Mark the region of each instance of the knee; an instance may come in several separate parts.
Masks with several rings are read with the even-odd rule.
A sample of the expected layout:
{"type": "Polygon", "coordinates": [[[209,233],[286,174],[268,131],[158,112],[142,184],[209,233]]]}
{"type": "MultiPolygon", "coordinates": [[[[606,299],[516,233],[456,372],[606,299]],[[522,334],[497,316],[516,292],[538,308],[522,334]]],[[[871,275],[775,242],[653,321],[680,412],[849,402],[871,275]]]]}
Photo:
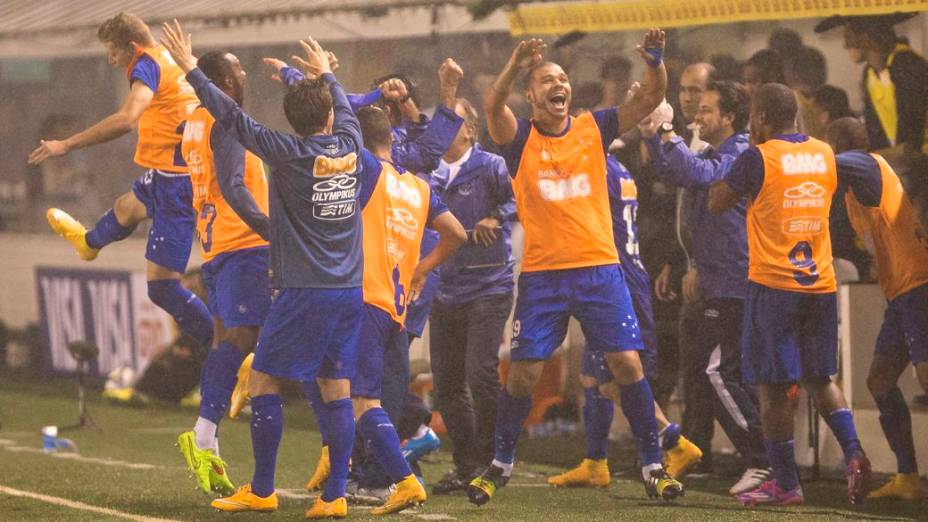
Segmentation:
{"type": "Polygon", "coordinates": [[[380,401],[376,399],[363,397],[352,397],[352,402],[355,420],[356,421],[360,420],[366,412],[372,409],[381,407],[380,401]]]}
{"type": "Polygon", "coordinates": [[[135,196],[133,192],[127,192],[117,198],[114,204],[114,212],[119,223],[124,226],[131,226],[143,220],[147,217],[147,211],[145,207],[135,196]]]}
{"type": "Polygon", "coordinates": [[[866,383],[868,389],[873,397],[876,399],[886,396],[891,391],[895,384],[895,383],[887,381],[883,376],[876,373],[872,373],[868,375],[866,383]]]}
{"type": "Polygon", "coordinates": [[[614,381],[607,383],[603,384],[598,387],[600,394],[607,398],[613,402],[616,403],[620,402],[621,398],[621,393],[618,384],[614,381]]]}
{"type": "Polygon", "coordinates": [[[609,364],[609,367],[615,378],[617,384],[622,385],[632,384],[641,380],[644,376],[641,361],[636,351],[625,351],[621,352],[614,352],[606,354],[606,358],[609,364]]]}

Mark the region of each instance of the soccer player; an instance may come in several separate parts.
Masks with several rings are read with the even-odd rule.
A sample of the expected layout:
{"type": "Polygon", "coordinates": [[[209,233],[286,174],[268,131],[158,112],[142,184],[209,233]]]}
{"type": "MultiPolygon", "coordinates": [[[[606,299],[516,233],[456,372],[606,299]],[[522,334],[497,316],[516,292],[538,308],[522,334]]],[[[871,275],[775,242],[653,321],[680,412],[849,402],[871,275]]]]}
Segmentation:
{"type": "Polygon", "coordinates": [[[740,480],[728,490],[734,496],[756,488],[770,477],[755,393],[743,384],[741,373],[741,340],[748,267],[748,244],[745,226],[746,202],[743,198],[734,208],[717,215],[710,212],[707,204],[709,188],[712,183],[725,177],[737,157],[750,146],[747,129],[750,113],[750,98],[745,87],[733,81],[711,82],[698,100],[695,120],[701,137],[709,146],[697,154],[691,151],[683,139],[675,134],[670,123],[661,123],[658,132],[651,126],[640,126],[648,149],[653,174],[660,180],[686,189],[693,196],[691,254],[696,267],[700,307],[696,322],[698,334],[691,341],[691,363],[699,369],[691,373],[708,392],[703,399],[709,408],[698,412],[702,416],[709,416],[718,421],[744,461],[745,469],[740,480]]]}
{"type": "Polygon", "coordinates": [[[359,317],[363,314],[361,233],[358,203],[360,166],[357,159],[362,147],[359,125],[339,84],[332,73],[326,53],[312,38],[301,44],[308,58],[300,62],[312,77],[289,88],[284,100],[284,113],[297,135],[273,131],[254,121],[199,70],[191,51],[191,41],[175,20],[174,28],[164,24],[164,42],[218,126],[271,167],[269,176],[271,285],[280,289],[259,336],[249,382],[252,410],[251,434],[255,461],[253,480],[228,497],[212,501],[212,507],[224,511],[276,511],[278,504],[274,483],[277,452],[282,433],[282,405],[279,393],[281,379],[318,382],[326,408],[331,472],[323,492],[306,514],[307,518],[320,518],[346,512],[345,487],[355,426],[350,397],[350,380],[354,373],[360,329],[359,317]]]}
{"type": "MultiPolygon", "coordinates": [[[[743,196],[749,200],[746,219],[749,250],[748,286],[746,291],[742,352],[742,370],[745,381],[758,386],[763,433],[768,458],[774,477],[756,489],[737,496],[744,505],[799,505],[804,500],[796,469],[793,444],[794,415],[801,382],[844,450],[849,501],[854,505],[866,498],[871,467],[858,438],[853,418],[841,391],[831,379],[837,370],[837,318],[836,285],[828,223],[832,198],[839,181],[864,188],[866,177],[838,161],[828,144],[796,132],[797,101],[787,86],[773,83],[759,86],[753,96],[750,123],[751,140],[756,144],[740,154],[725,179],[714,182],[709,191],[709,210],[718,213],[734,208],[743,196]]],[[[869,206],[879,201],[861,200],[869,206]]],[[[854,193],[862,198],[866,189],[854,193]]]]}
{"type": "MultiPolygon", "coordinates": [[[[251,152],[247,151],[220,126],[204,107],[200,105],[185,122],[182,152],[190,171],[200,248],[205,262],[202,267],[208,295],[208,303],[213,315],[218,346],[210,350],[201,373],[201,392],[200,413],[193,430],[180,434],[178,445],[200,488],[207,492],[216,491],[229,496],[235,491],[219,456],[217,427],[224,414],[236,382],[236,374],[245,356],[253,351],[271,302],[268,272],[268,195],[267,180],[261,160],[251,152]]],[[[246,74],[236,56],[224,51],[211,51],[198,58],[197,66],[213,83],[238,104],[242,105],[246,74]]]]}
{"type": "Polygon", "coordinates": [[[847,117],[836,120],[827,129],[826,138],[840,158],[861,163],[863,169],[874,170],[873,162],[877,164],[881,191],[878,208],[871,208],[861,205],[856,194],[849,190],[845,195],[846,207],[853,228],[875,256],[881,287],[888,301],[888,307],[876,344],[867,382],[879,410],[881,427],[897,460],[897,473],[884,485],[870,494],[869,498],[893,498],[919,501],[924,495],[918,473],[909,408],[896,382],[910,364],[914,365],[918,379],[923,389],[928,393],[928,236],[903,189],[901,182],[887,162],[879,155],[866,153],[869,143],[866,127],[858,119],[847,117]]]}
{"type": "Polygon", "coordinates": [[[387,114],[377,107],[360,109],[358,114],[365,145],[362,155],[363,175],[361,197],[364,238],[364,307],[358,371],[351,387],[355,416],[365,446],[380,463],[396,487],[383,505],[371,511],[374,516],[395,513],[426,500],[426,492],[413,473],[401,450],[395,427],[380,402],[384,377],[384,355],[394,336],[406,336],[403,327],[407,306],[419,296],[428,274],[454,252],[467,237],[464,229],[425,181],[391,164],[391,126],[387,114]],[[421,241],[426,225],[440,233],[439,242],[429,254],[419,260],[421,241]]]}
{"type": "Polygon", "coordinates": [[[73,245],[81,259],[91,262],[107,244],[127,238],[144,219],[152,218],[146,251],[149,299],[172,316],[181,330],[190,334],[206,347],[211,346],[213,326],[207,306],[192,293],[181,286],[180,280],[188,261],[193,238],[196,216],[192,207],[192,190],[189,174],[180,152],[181,135],[179,127],[198,104],[193,90],[163,47],[158,45],[144,21],[131,14],[120,13],[101,24],[97,36],[105,48],[110,65],[126,71],[130,91],[118,111],[86,129],[61,141],[45,140],[29,156],[29,163],[37,164],[49,157],[62,155],[74,150],[114,140],[138,127],[138,138],[134,162],[148,171],[133,183],[132,190],[120,196],[90,231],[61,209],[48,209],[47,219],[52,229],[73,245]]]}
{"type": "Polygon", "coordinates": [[[644,347],[613,238],[606,177],[606,150],[609,143],[650,114],[666,95],[666,73],[661,59],[665,34],[656,28],[648,32],[639,51],[648,66],[636,97],[620,106],[572,117],[569,112],[571,85],[561,66],[542,60],[543,42],[538,39],[520,42],[484,99],[490,136],[500,145],[512,180],[518,214],[525,230],[524,258],[515,310],[510,370],[498,404],[495,456],[487,471],[472,481],[467,492],[471,503],[483,505],[510,479],[515,455],[515,446],[531,407],[531,393],[547,359],[563,341],[571,315],[579,320],[592,350],[606,352],[607,363],[621,389],[622,407],[642,451],[642,475],[648,495],[671,499],[683,493],[682,485],[667,475],[660,462],[659,434],[654,409],[654,400],[637,352],[644,347]],[[505,104],[518,74],[526,71],[525,97],[532,107],[533,119],[518,119],[505,104]]]}

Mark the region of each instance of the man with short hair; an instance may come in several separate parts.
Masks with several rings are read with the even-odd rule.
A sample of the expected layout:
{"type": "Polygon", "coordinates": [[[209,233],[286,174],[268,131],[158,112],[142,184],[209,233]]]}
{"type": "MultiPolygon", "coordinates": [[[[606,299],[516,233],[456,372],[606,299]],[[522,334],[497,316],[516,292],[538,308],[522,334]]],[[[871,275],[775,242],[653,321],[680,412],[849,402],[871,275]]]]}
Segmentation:
{"type": "MultiPolygon", "coordinates": [[[[746,130],[750,111],[750,99],[743,85],[733,82],[711,82],[699,99],[695,122],[709,147],[695,155],[671,129],[663,130],[654,122],[640,127],[649,151],[653,173],[659,179],[690,191],[694,198],[690,229],[692,233],[692,258],[698,274],[699,307],[696,315],[694,337],[688,344],[692,353],[687,354],[695,371],[687,376],[702,381],[689,389],[702,389],[708,392],[705,397],[687,397],[687,409],[707,398],[709,408],[698,410],[695,414],[717,419],[744,460],[745,470],[741,478],[729,491],[735,495],[757,488],[769,477],[768,466],[754,392],[743,384],[741,374],[741,337],[748,264],[748,247],[745,229],[745,203],[743,199],[733,208],[720,215],[710,213],[707,205],[709,185],[724,178],[735,160],[750,145],[746,130]]],[[[689,437],[688,427],[685,423],[683,433],[689,437]]]]}
{"type": "Polygon", "coordinates": [[[464,489],[492,461],[499,389],[499,348],[512,305],[514,259],[511,250],[511,227],[515,217],[515,207],[508,171],[503,158],[485,151],[477,141],[478,117],[476,110],[467,99],[457,98],[455,110],[465,121],[442,160],[442,164],[431,176],[431,185],[469,233],[468,241],[439,269],[439,281],[430,319],[430,353],[437,405],[452,441],[454,469],[433,486],[433,494],[443,494],[464,489]]]}
{"type": "Polygon", "coordinates": [[[637,51],[647,64],[641,87],[632,99],[617,107],[572,117],[569,111],[571,88],[567,75],[558,64],[542,61],[543,42],[538,39],[520,42],[484,100],[490,135],[501,147],[508,166],[520,220],[525,229],[524,261],[519,281],[509,373],[498,403],[495,455],[490,467],[467,488],[470,502],[485,505],[511,477],[517,441],[531,407],[531,393],[547,360],[565,337],[570,316],[577,316],[592,349],[602,352],[621,389],[623,410],[637,439],[642,459],[641,475],[648,495],[670,500],[684,493],[681,484],[667,475],[660,462],[659,438],[652,393],[644,374],[638,353],[643,347],[629,293],[622,274],[612,232],[606,176],[606,149],[616,136],[633,127],[660,103],[666,91],[666,73],[662,60],[664,32],[652,28],[637,51]],[[532,120],[516,118],[505,102],[520,72],[526,71],[525,96],[534,111],[532,120]]]}
{"type": "MultiPolygon", "coordinates": [[[[254,350],[271,301],[268,273],[268,196],[267,179],[262,162],[251,152],[247,151],[218,124],[204,106],[198,106],[185,123],[181,149],[189,170],[194,193],[193,207],[197,215],[197,230],[204,263],[202,269],[218,342],[208,353],[200,378],[200,413],[193,430],[182,433],[178,438],[178,446],[201,489],[208,493],[216,491],[230,496],[234,491],[225,464],[219,457],[218,426],[229,404],[238,369],[247,354],[254,350]]],[[[212,82],[240,106],[243,100],[246,74],[236,56],[226,51],[211,51],[200,57],[196,64],[212,82]]]]}
{"type": "Polygon", "coordinates": [[[361,167],[357,158],[362,148],[360,128],[341,87],[332,73],[326,52],[313,40],[300,42],[308,58],[298,61],[312,77],[291,87],[284,98],[284,113],[297,135],[274,131],[254,121],[199,70],[192,55],[190,38],[176,21],[173,27],[164,24],[164,43],[211,115],[234,139],[270,165],[269,188],[272,286],[280,289],[260,334],[249,381],[252,411],[251,431],[255,462],[253,480],[228,497],[215,500],[211,505],[222,511],[275,511],[279,505],[274,485],[277,452],[283,427],[280,380],[317,381],[326,407],[331,471],[324,491],[307,513],[308,518],[326,517],[331,510],[345,510],[345,487],[355,426],[350,397],[350,379],[354,376],[361,330],[358,318],[363,314],[361,230],[358,202],[361,167]]]}
{"type": "Polygon", "coordinates": [[[829,233],[829,209],[839,181],[850,184],[868,207],[879,203],[878,198],[863,198],[873,192],[867,188],[868,177],[837,159],[828,144],[798,133],[795,121],[798,108],[793,92],[785,85],[773,83],[760,86],[753,95],[750,124],[752,141],[758,144],[747,149],[736,159],[725,179],[713,183],[709,195],[709,210],[720,213],[735,207],[742,198],[748,198],[746,222],[749,256],[741,366],[745,380],[758,387],[762,423],[768,460],[773,470],[773,478],[756,489],[737,496],[743,505],[802,505],[803,493],[798,479],[793,448],[794,415],[801,382],[844,450],[849,501],[856,505],[866,497],[869,487],[870,464],[861,446],[850,410],[842,393],[830,377],[837,372],[837,315],[836,284],[829,233]]]}
{"type": "Polygon", "coordinates": [[[841,118],[827,128],[826,138],[839,157],[862,164],[860,168],[878,172],[881,192],[879,206],[873,209],[860,204],[855,191],[847,191],[845,197],[847,212],[854,230],[876,258],[880,285],[888,301],[888,305],[876,344],[866,383],[880,411],[880,425],[897,461],[897,471],[887,483],[870,494],[869,498],[892,498],[917,501],[923,499],[924,493],[918,471],[909,408],[897,383],[904,370],[911,364],[923,389],[928,393],[928,237],[899,179],[885,160],[877,154],[867,154],[869,140],[864,124],[855,118],[841,118]]]}
{"type": "Polygon", "coordinates": [[[116,139],[138,127],[139,133],[134,162],[148,171],[133,183],[132,190],[118,197],[112,206],[89,231],[80,223],[62,210],[50,207],[46,216],[51,228],[73,246],[82,260],[93,261],[104,246],[129,237],[141,221],[150,218],[152,223],[146,248],[148,295],[153,302],[172,316],[182,331],[190,334],[204,346],[210,346],[213,338],[213,326],[207,306],[179,283],[189,259],[196,219],[192,206],[192,191],[188,168],[180,153],[180,124],[197,107],[197,99],[182,73],[140,18],[128,13],[120,13],[101,24],[97,36],[105,48],[110,65],[126,71],[130,90],[119,110],[88,128],[63,140],[44,140],[29,156],[29,163],[37,164],[48,158],[116,139]]]}

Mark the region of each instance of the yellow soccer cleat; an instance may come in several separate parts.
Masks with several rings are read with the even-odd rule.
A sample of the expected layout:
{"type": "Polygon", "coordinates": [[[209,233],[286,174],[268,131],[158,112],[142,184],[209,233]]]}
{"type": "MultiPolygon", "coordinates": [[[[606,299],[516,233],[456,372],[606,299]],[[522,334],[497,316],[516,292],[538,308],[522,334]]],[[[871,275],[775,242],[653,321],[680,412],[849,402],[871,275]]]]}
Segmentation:
{"type": "Polygon", "coordinates": [[[249,353],[243,361],[237,373],[237,381],[230,400],[230,404],[229,417],[234,419],[247,403],[249,399],[248,386],[252,364],[254,357],[254,353],[249,353]]]}
{"type": "Polygon", "coordinates": [[[346,518],[348,513],[347,506],[347,502],[345,497],[340,497],[330,502],[324,501],[320,495],[311,507],[306,513],[304,518],[309,519],[336,518],[346,518]]]}
{"type": "Polygon", "coordinates": [[[278,497],[276,491],[267,497],[260,497],[252,493],[250,484],[245,484],[238,489],[234,494],[228,497],[216,499],[211,502],[211,506],[219,511],[230,512],[257,511],[255,512],[272,512],[278,510],[278,497]]]}
{"type": "Polygon", "coordinates": [[[308,491],[315,491],[321,489],[324,485],[329,475],[330,471],[329,450],[328,446],[323,446],[319,460],[313,474],[304,488],[308,491]]]}
{"type": "Polygon", "coordinates": [[[87,244],[86,239],[87,230],[81,223],[62,210],[55,208],[49,208],[46,214],[47,221],[54,232],[68,241],[76,250],[81,260],[92,261],[97,257],[99,250],[91,247],[87,244]]]}
{"type": "Polygon", "coordinates": [[[371,515],[385,515],[399,512],[403,510],[420,504],[426,501],[427,495],[425,490],[414,474],[411,474],[395,485],[396,487],[385,503],[381,506],[371,510],[371,515]]]}
{"type": "Polygon", "coordinates": [[[681,477],[693,466],[699,463],[703,455],[702,451],[697,446],[681,435],[677,444],[665,452],[664,460],[663,464],[668,475],[673,478],[677,478],[681,477]]]}
{"type": "Polygon", "coordinates": [[[606,459],[599,460],[585,459],[578,466],[566,472],[555,476],[549,477],[547,481],[549,485],[560,487],[607,487],[611,481],[608,467],[608,463],[606,459]]]}
{"type": "Polygon", "coordinates": [[[917,473],[900,474],[896,473],[889,481],[879,488],[871,492],[867,498],[872,499],[886,498],[908,500],[921,500],[924,496],[924,492],[922,488],[920,479],[917,473]]]}
{"type": "Polygon", "coordinates": [[[660,498],[666,501],[670,501],[675,499],[684,495],[684,489],[682,484],[674,478],[670,477],[664,469],[651,470],[649,477],[645,480],[645,486],[646,494],[651,498],[660,498]]]}

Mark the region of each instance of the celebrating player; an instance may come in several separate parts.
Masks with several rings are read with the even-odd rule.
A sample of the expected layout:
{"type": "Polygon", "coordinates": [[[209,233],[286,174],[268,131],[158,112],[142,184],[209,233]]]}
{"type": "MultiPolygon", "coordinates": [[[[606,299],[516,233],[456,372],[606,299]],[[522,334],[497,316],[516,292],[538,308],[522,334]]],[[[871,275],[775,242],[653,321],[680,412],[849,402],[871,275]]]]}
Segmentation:
{"type": "Polygon", "coordinates": [[[682,485],[667,475],[660,463],[659,437],[652,395],[637,352],[643,348],[639,329],[614,242],[606,176],[606,150],[610,142],[651,113],[666,95],[666,73],[662,61],[664,32],[652,28],[638,51],[647,64],[644,81],[635,97],[618,107],[572,117],[569,113],[571,87],[566,73],[558,64],[542,61],[543,44],[540,40],[521,41],[486,96],[485,107],[491,138],[500,145],[511,176],[519,216],[525,230],[524,256],[514,320],[510,371],[499,399],[495,456],[488,470],[471,482],[468,491],[470,501],[481,506],[490,500],[511,476],[517,441],[531,406],[531,394],[546,361],[563,340],[570,316],[577,316],[592,351],[606,352],[607,363],[621,389],[622,405],[642,454],[642,474],[648,495],[671,499],[683,493],[682,485]],[[505,102],[518,75],[526,71],[525,95],[533,110],[532,120],[517,119],[505,102]]]}
{"type": "Polygon", "coordinates": [[[737,497],[745,505],[798,505],[804,501],[797,474],[793,446],[794,414],[799,395],[798,383],[802,383],[844,450],[849,502],[856,504],[866,498],[871,465],[860,445],[852,415],[841,391],[831,379],[837,370],[837,318],[836,285],[829,232],[829,209],[839,180],[861,189],[854,192],[863,204],[879,204],[867,187],[867,174],[837,161],[831,148],[825,143],[796,132],[797,101],[790,88],[778,83],[760,86],[753,96],[750,120],[752,146],[738,157],[726,178],[711,185],[709,197],[709,210],[718,213],[733,208],[743,196],[749,198],[746,221],[749,249],[748,285],[745,302],[742,354],[742,370],[745,381],[758,386],[762,426],[768,458],[774,478],[737,497]]]}
{"type": "Polygon", "coordinates": [[[133,183],[132,190],[120,196],[90,231],[61,209],[48,209],[47,218],[52,229],[73,245],[82,260],[92,261],[107,244],[127,238],[144,219],[152,218],[146,251],[149,298],[173,317],[180,328],[206,346],[211,345],[213,326],[209,311],[201,300],[181,286],[180,280],[188,262],[196,218],[192,205],[192,189],[187,167],[180,153],[180,124],[197,107],[197,99],[180,70],[162,46],[158,45],[146,24],[133,14],[121,13],[102,23],[97,35],[106,50],[109,64],[125,70],[130,87],[129,92],[118,111],[86,129],[61,141],[45,140],[29,155],[29,163],[37,164],[50,157],[62,155],[74,150],[114,140],[138,126],[138,138],[134,162],[148,171],[133,183]]]}
{"type": "Polygon", "coordinates": [[[290,88],[284,99],[284,113],[297,134],[292,135],[270,130],[254,121],[199,70],[191,53],[190,38],[176,21],[174,28],[164,25],[164,42],[211,116],[237,141],[271,166],[269,188],[272,285],[280,290],[258,339],[249,385],[253,413],[251,427],[255,466],[252,482],[239,488],[232,496],[213,501],[212,506],[223,511],[276,511],[278,504],[274,483],[277,452],[282,433],[282,405],[279,393],[281,379],[318,382],[326,406],[331,473],[322,494],[306,514],[308,518],[327,517],[327,505],[336,504],[344,508],[348,464],[355,428],[349,391],[356,360],[360,328],[358,317],[363,313],[361,233],[358,203],[360,128],[341,87],[331,72],[326,52],[311,38],[301,44],[308,58],[301,62],[312,77],[290,88]]]}
{"type": "MultiPolygon", "coordinates": [[[[217,429],[236,383],[236,373],[245,356],[253,351],[271,301],[268,273],[268,194],[267,181],[262,162],[251,152],[247,151],[220,126],[203,106],[199,106],[185,123],[182,145],[183,156],[189,168],[193,189],[193,205],[197,215],[197,231],[204,260],[203,269],[209,304],[214,318],[218,347],[210,350],[201,373],[201,394],[200,413],[193,430],[180,434],[178,445],[200,488],[206,492],[217,491],[230,496],[234,491],[225,464],[219,457],[217,429]]],[[[218,87],[238,104],[242,104],[246,76],[237,57],[225,51],[211,51],[198,58],[197,67],[218,87]]]]}
{"type": "Polygon", "coordinates": [[[903,189],[901,182],[887,162],[880,155],[863,152],[870,148],[865,125],[857,119],[848,117],[837,120],[827,128],[826,137],[840,159],[862,163],[862,169],[879,172],[880,192],[879,207],[872,208],[862,205],[853,191],[847,191],[845,198],[849,218],[854,230],[875,256],[881,287],[888,301],[888,307],[876,344],[867,382],[879,410],[881,427],[897,460],[897,473],[884,485],[870,494],[869,498],[895,498],[919,501],[924,495],[919,477],[909,408],[896,382],[910,364],[914,365],[918,379],[923,389],[928,393],[928,236],[903,189]]]}

